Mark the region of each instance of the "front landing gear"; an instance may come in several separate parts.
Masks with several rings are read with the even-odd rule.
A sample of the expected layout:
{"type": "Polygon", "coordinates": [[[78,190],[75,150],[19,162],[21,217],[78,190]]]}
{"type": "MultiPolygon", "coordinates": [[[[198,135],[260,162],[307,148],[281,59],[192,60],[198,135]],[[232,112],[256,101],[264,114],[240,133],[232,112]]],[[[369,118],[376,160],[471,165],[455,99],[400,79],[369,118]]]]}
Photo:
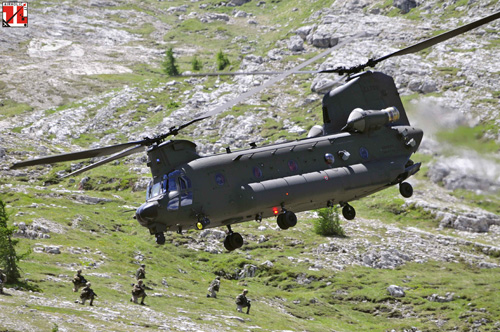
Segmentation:
{"type": "Polygon", "coordinates": [[[165,237],[164,233],[162,232],[157,232],[159,233],[155,233],[156,243],[160,245],[164,245],[166,240],[165,237]]]}
{"type": "Polygon", "coordinates": [[[411,185],[407,182],[402,182],[401,184],[400,182],[399,189],[400,193],[403,197],[408,198],[412,196],[413,194],[413,189],[411,185]]]}
{"type": "Polygon", "coordinates": [[[356,211],[355,210],[352,206],[347,203],[346,202],[343,206],[342,211],[343,216],[346,220],[350,220],[354,219],[356,215],[356,211]]]}
{"type": "Polygon", "coordinates": [[[243,245],[243,240],[242,236],[238,233],[234,233],[232,230],[230,225],[227,226],[229,232],[224,241],[224,246],[228,251],[232,251],[239,248],[243,245]]]}

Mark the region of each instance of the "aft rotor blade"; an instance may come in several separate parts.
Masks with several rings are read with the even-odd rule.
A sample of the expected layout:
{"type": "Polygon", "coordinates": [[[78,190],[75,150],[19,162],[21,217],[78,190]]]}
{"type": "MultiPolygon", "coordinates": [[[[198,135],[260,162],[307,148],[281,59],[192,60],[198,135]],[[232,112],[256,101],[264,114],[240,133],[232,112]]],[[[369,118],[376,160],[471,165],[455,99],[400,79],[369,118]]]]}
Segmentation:
{"type": "Polygon", "coordinates": [[[447,40],[471,30],[500,18],[500,11],[481,19],[465,25],[453,30],[446,32],[413,45],[398,51],[379,58],[372,61],[375,64],[391,57],[415,53],[447,40]]]}
{"type": "Polygon", "coordinates": [[[50,164],[60,162],[70,161],[104,156],[116,153],[129,147],[144,143],[146,141],[139,141],[135,142],[131,142],[114,145],[106,147],[88,150],[45,157],[25,161],[16,163],[9,168],[14,169],[24,167],[45,164],[50,164]]]}
{"type": "MultiPolygon", "coordinates": [[[[268,87],[284,79],[290,75],[297,73],[303,68],[307,66],[321,58],[326,56],[331,53],[333,49],[350,42],[355,38],[351,37],[326,50],[312,58],[289,70],[283,72],[279,72],[278,71],[279,75],[270,79],[263,84],[242,94],[236,98],[206,113],[191,121],[189,124],[196,122],[220,113],[230,108],[248,98],[268,87]]],[[[311,73],[315,73],[318,71],[311,71],[311,73]]]]}
{"type": "Polygon", "coordinates": [[[348,68],[344,67],[340,67],[321,71],[323,73],[355,74],[363,70],[367,67],[373,67],[380,62],[392,57],[415,53],[447,40],[471,30],[500,18],[500,11],[484,18],[465,25],[458,28],[428,39],[405,48],[376,59],[371,59],[364,64],[348,68]]]}
{"type": "Polygon", "coordinates": [[[76,175],[84,172],[94,168],[110,162],[121,158],[135,153],[141,152],[145,149],[143,145],[137,145],[133,147],[121,152],[115,154],[109,157],[98,162],[92,164],[88,166],[82,168],[62,177],[63,178],[64,178],[76,175]]]}

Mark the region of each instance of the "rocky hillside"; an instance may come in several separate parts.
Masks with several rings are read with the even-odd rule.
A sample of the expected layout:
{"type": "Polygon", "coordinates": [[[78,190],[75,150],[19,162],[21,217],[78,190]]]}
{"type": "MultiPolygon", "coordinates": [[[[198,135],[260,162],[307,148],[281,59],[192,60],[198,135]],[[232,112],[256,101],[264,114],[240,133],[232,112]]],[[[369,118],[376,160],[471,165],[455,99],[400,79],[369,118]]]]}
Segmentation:
{"type": "MultiPolygon", "coordinates": [[[[192,71],[191,62],[196,55],[206,71],[216,71],[216,53],[221,49],[232,62],[228,70],[261,71],[290,69],[336,44],[346,42],[306,69],[321,69],[359,64],[499,11],[500,5],[497,0],[457,1],[278,0],[108,1],[29,2],[29,28],[0,28],[0,198],[8,204],[11,224],[17,226],[18,252],[32,252],[20,262],[24,283],[6,286],[6,295],[0,296],[0,331],[135,331],[139,330],[216,331],[225,330],[310,331],[394,330],[399,331],[462,330],[490,331],[500,328],[499,282],[500,254],[500,135],[499,20],[418,53],[389,59],[375,68],[393,76],[413,124],[424,129],[424,140],[415,160],[424,162],[423,168],[411,181],[416,191],[411,199],[402,200],[394,187],[355,203],[359,218],[343,224],[347,238],[324,238],[311,231],[315,212],[301,214],[298,227],[282,232],[273,219],[237,225],[246,242],[242,249],[228,254],[222,247],[223,229],[169,235],[166,246],[158,247],[151,236],[131,218],[133,208],[142,203],[149,174],[144,155],[134,155],[71,179],[60,180],[59,175],[82,167],[83,162],[10,171],[12,163],[34,157],[120,143],[162,133],[268,82],[272,78],[262,75],[227,77],[168,77],[161,71],[166,49],[172,47],[181,71],[192,71]],[[94,307],[77,305],[69,283],[76,269],[81,267],[99,296],[94,307]],[[139,263],[147,264],[149,293],[145,308],[128,302],[132,277],[139,263]],[[233,298],[246,286],[253,303],[251,315],[236,314],[233,298]],[[204,298],[207,286],[216,274],[223,277],[218,300],[204,298]]],[[[203,155],[246,147],[253,141],[259,145],[305,137],[313,125],[322,123],[321,108],[322,88],[339,79],[333,74],[292,75],[221,114],[187,128],[178,137],[194,140],[203,155]]]]}

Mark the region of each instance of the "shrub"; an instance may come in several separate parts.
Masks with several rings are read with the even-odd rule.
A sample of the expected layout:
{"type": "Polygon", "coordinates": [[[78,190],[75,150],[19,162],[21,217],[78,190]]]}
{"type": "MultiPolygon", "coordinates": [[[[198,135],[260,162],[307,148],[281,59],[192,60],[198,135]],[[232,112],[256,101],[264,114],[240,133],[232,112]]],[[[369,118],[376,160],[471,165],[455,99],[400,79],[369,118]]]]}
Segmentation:
{"type": "Polygon", "coordinates": [[[227,56],[221,50],[217,53],[216,57],[217,65],[218,70],[222,70],[226,68],[226,67],[230,65],[230,63],[227,56]]]}
{"type": "Polygon", "coordinates": [[[318,210],[319,218],[315,220],[314,225],[314,233],[324,236],[340,236],[344,237],[345,233],[341,225],[340,226],[340,221],[338,213],[338,207],[332,208],[326,208],[318,210]]]}
{"type": "Polygon", "coordinates": [[[168,75],[171,76],[176,76],[180,74],[178,66],[176,65],[176,61],[173,54],[173,50],[171,46],[166,52],[165,59],[163,63],[164,72],[168,75]]]}

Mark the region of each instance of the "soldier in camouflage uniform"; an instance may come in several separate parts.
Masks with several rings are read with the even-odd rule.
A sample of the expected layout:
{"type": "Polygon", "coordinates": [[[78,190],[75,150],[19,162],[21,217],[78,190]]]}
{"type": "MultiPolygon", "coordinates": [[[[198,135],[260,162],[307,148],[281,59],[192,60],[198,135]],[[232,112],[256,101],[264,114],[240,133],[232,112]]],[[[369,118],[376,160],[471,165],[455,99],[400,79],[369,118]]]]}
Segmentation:
{"type": "Polygon", "coordinates": [[[144,279],[146,278],[145,265],[146,264],[141,264],[140,268],[136,271],[136,280],[144,279]]]}
{"type": "Polygon", "coordinates": [[[242,312],[242,309],[246,307],[247,307],[247,312],[245,313],[249,314],[250,308],[250,299],[249,301],[246,297],[247,292],[248,294],[248,290],[246,289],[244,289],[242,293],[236,297],[236,301],[237,309],[238,312],[242,312]]]}
{"type": "Polygon", "coordinates": [[[208,292],[207,297],[215,298],[217,297],[216,292],[218,292],[220,287],[220,276],[217,276],[211,283],[208,289],[208,292]]]}
{"type": "Polygon", "coordinates": [[[77,292],[80,288],[85,286],[87,282],[87,281],[81,274],[82,270],[80,268],[74,276],[72,281],[74,286],[73,287],[73,292],[77,292]]]}
{"type": "Polygon", "coordinates": [[[81,304],[84,305],[86,300],[90,300],[90,306],[93,306],[93,303],[94,297],[97,297],[97,294],[90,288],[91,284],[90,282],[87,282],[85,287],[81,290],[80,298],[81,300],[81,304]]]}
{"type": "Polygon", "coordinates": [[[0,294],[4,294],[3,290],[4,284],[5,284],[7,280],[7,276],[6,275],[3,271],[3,270],[0,269],[0,294]]]}
{"type": "Polygon", "coordinates": [[[141,299],[141,305],[145,305],[144,300],[147,295],[146,296],[145,289],[145,285],[144,285],[142,280],[140,279],[137,284],[133,284],[132,294],[132,298],[129,300],[132,302],[137,303],[137,301],[140,297],[141,299]]]}

